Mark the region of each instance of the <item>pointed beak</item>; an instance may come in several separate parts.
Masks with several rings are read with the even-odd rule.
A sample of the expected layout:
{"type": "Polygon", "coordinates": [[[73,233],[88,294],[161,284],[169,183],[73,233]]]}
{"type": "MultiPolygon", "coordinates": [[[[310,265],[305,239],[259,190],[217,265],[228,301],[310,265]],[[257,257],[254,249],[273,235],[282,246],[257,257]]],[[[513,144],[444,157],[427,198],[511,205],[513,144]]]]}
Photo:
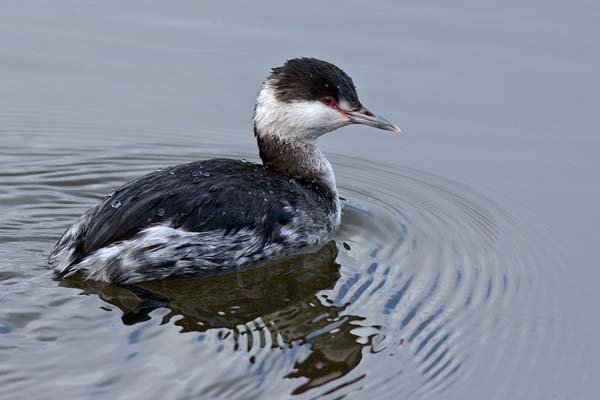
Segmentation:
{"type": "Polygon", "coordinates": [[[344,115],[348,117],[352,123],[357,124],[361,124],[371,126],[379,129],[391,131],[400,133],[402,131],[398,127],[383,117],[372,113],[366,108],[362,107],[359,111],[344,111],[344,115]]]}

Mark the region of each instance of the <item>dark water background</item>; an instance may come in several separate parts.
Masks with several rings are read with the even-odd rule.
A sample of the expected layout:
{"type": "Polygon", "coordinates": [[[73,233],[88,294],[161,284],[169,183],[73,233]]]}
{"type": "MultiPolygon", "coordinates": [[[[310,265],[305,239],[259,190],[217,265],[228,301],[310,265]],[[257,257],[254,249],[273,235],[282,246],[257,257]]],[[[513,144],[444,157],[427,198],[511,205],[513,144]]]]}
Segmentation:
{"type": "Polygon", "coordinates": [[[151,398],[296,398],[593,399],[599,391],[598,232],[600,194],[597,119],[598,114],[600,10],[599,2],[518,1],[335,2],[238,2],[217,6],[194,1],[157,2],[73,1],[0,1],[0,398],[151,398]],[[77,280],[55,282],[44,265],[52,244],[76,217],[119,184],[160,167],[217,156],[257,160],[250,119],[255,96],[268,69],[289,57],[306,55],[334,61],[353,77],[364,104],[403,127],[402,136],[351,126],[320,140],[333,165],[344,202],[343,222],[334,242],[317,252],[244,273],[188,282],[146,285],[139,291],[77,280]]]}

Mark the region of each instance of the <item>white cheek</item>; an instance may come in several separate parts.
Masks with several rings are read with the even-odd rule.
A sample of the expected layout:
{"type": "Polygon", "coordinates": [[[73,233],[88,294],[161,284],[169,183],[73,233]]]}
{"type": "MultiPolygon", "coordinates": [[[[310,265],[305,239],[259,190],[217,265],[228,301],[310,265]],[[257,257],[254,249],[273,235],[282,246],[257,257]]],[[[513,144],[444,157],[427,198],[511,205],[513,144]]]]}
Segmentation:
{"type": "Polygon", "coordinates": [[[291,124],[299,130],[310,131],[311,135],[319,136],[325,133],[348,124],[349,120],[339,112],[332,108],[318,101],[306,102],[298,102],[290,103],[288,107],[288,117],[290,118],[291,124]]]}
{"type": "Polygon", "coordinates": [[[349,124],[350,120],[334,109],[325,105],[319,101],[295,101],[287,103],[278,101],[275,96],[273,89],[266,84],[261,91],[257,100],[256,109],[254,119],[259,135],[272,135],[287,138],[313,140],[326,133],[349,124]]]}

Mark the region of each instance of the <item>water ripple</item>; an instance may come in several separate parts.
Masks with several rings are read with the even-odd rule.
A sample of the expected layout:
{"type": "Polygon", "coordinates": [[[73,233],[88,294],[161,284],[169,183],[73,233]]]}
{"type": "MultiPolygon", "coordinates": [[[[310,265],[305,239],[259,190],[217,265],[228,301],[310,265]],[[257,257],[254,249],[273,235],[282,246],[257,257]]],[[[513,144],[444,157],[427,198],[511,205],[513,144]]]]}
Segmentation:
{"type": "MultiPolygon", "coordinates": [[[[118,185],[147,171],[198,158],[196,154],[175,146],[145,145],[130,150],[102,145],[84,159],[75,148],[17,154],[15,149],[0,150],[11,162],[0,173],[0,206],[4,209],[0,226],[3,262],[0,266],[1,298],[4,304],[0,319],[0,335],[10,338],[16,349],[3,348],[7,362],[0,370],[0,385],[12,394],[41,388],[35,382],[53,382],[66,373],[74,383],[62,393],[83,395],[93,382],[94,393],[115,394],[128,382],[130,393],[164,379],[177,379],[180,385],[162,391],[176,397],[197,396],[241,398],[291,394],[300,398],[430,398],[451,390],[459,381],[476,376],[483,382],[493,383],[494,375],[524,365],[533,370],[545,346],[561,341],[539,307],[554,307],[549,273],[542,286],[539,267],[550,258],[536,244],[538,240],[498,204],[461,184],[408,168],[400,168],[343,156],[332,156],[344,208],[342,224],[333,242],[318,252],[294,257],[260,269],[224,276],[184,282],[156,283],[130,288],[77,280],[55,283],[45,269],[44,258],[53,242],[75,217],[118,185]],[[43,359],[61,366],[61,371],[34,362],[33,353],[21,350],[46,342],[43,359]],[[16,371],[25,366],[32,376],[44,376],[36,381],[16,371]],[[97,370],[96,361],[104,365],[102,374],[88,375],[83,371],[97,370]],[[74,362],[74,350],[91,358],[74,362]],[[135,376],[143,371],[151,376],[142,383],[135,376]]],[[[204,144],[217,151],[204,152],[201,158],[224,156],[252,158],[241,149],[216,144],[204,144]]],[[[508,388],[497,388],[500,395],[511,394],[508,388]]],[[[557,352],[556,362],[566,355],[557,352]]]]}

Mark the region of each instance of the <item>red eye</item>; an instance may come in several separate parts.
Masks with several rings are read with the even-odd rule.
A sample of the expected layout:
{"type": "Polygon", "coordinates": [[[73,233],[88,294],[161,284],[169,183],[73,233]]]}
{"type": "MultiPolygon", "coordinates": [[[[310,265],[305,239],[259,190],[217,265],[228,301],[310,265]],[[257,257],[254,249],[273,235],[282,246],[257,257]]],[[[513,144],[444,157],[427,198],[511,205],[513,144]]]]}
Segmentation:
{"type": "Polygon", "coordinates": [[[330,106],[332,106],[336,104],[336,102],[334,98],[330,96],[325,96],[322,98],[322,102],[327,105],[330,106]]]}

